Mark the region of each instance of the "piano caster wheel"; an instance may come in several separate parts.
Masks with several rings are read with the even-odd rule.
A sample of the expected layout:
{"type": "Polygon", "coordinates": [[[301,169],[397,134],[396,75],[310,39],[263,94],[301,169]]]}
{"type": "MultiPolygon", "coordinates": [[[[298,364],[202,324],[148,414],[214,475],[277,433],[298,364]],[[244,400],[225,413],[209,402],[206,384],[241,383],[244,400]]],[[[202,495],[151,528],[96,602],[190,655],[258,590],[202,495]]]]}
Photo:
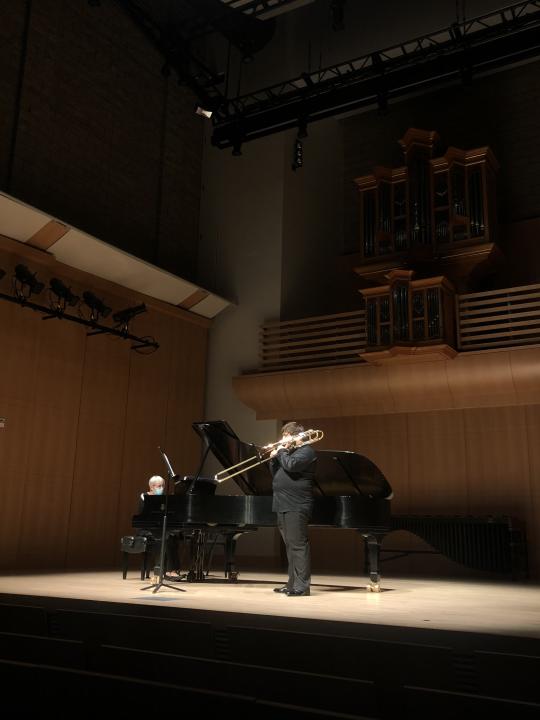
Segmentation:
{"type": "Polygon", "coordinates": [[[378,593],[381,591],[379,582],[376,582],[370,581],[370,583],[366,588],[368,592],[378,593]]]}
{"type": "Polygon", "coordinates": [[[236,571],[229,572],[228,577],[228,578],[230,582],[237,582],[238,577],[238,573],[237,571],[236,571]]]}

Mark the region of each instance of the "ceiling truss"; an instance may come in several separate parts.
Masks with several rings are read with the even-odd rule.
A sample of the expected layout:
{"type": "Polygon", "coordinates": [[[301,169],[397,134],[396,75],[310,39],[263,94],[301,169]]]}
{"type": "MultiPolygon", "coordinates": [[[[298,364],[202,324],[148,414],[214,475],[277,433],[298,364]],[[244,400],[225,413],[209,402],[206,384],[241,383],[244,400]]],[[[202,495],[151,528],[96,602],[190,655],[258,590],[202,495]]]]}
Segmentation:
{"type": "Polygon", "coordinates": [[[483,73],[540,55],[540,0],[533,0],[512,5],[497,12],[454,24],[447,28],[392,47],[296,77],[252,93],[225,100],[218,100],[219,106],[212,118],[214,125],[212,141],[219,148],[234,147],[254,139],[314,121],[371,105],[386,107],[388,100],[456,78],[469,83],[475,74],[483,73]]]}

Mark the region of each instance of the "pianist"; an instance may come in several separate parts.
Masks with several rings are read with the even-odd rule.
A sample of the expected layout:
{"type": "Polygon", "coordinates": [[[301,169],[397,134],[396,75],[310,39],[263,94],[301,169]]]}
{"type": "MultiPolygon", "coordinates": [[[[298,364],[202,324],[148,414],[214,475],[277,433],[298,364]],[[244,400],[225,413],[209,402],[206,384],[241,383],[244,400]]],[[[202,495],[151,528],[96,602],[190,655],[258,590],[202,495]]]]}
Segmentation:
{"type": "Polygon", "coordinates": [[[271,451],[270,468],[273,479],[273,511],[277,513],[277,523],[286,548],[288,563],[288,581],[284,587],[274,588],[275,592],[282,593],[290,597],[310,595],[311,566],[308,527],[313,507],[312,485],[315,472],[316,454],[311,445],[303,444],[299,436],[305,429],[294,421],[283,425],[281,442],[271,451]]]}
{"type": "Polygon", "coordinates": [[[139,503],[139,513],[141,513],[143,509],[144,505],[144,498],[145,494],[152,495],[163,495],[165,486],[165,481],[163,477],[156,475],[153,476],[148,479],[148,489],[145,493],[141,493],[139,503]]]}
{"type": "MultiPolygon", "coordinates": [[[[174,575],[180,576],[180,568],[178,548],[178,537],[176,533],[168,533],[167,536],[165,551],[165,569],[167,573],[173,573],[173,577],[168,579],[177,579],[174,575]]],[[[163,477],[155,474],[148,479],[148,490],[140,494],[139,503],[139,514],[143,513],[145,495],[163,495],[165,491],[165,481],[163,477]]],[[[159,551],[161,539],[154,536],[152,532],[143,530],[137,532],[137,534],[146,536],[151,543],[155,556],[159,551]]]]}

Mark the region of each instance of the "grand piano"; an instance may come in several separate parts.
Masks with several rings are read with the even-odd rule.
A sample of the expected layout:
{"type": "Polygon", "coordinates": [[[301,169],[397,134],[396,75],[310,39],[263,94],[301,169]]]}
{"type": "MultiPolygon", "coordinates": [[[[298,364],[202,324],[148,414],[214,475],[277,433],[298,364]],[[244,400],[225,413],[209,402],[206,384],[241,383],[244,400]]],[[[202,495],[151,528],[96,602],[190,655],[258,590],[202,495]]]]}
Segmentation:
{"type": "MultiPolygon", "coordinates": [[[[238,574],[235,564],[236,541],[243,533],[254,531],[261,527],[277,527],[277,516],[272,510],[272,479],[267,462],[263,462],[233,477],[239,492],[235,495],[216,494],[217,481],[213,478],[200,477],[200,473],[175,479],[175,494],[167,496],[167,531],[190,537],[191,564],[187,580],[204,580],[209,549],[218,537],[224,538],[225,554],[225,573],[229,580],[236,581],[238,574]]],[[[379,468],[364,456],[348,451],[319,450],[315,448],[317,456],[316,476],[314,482],[314,508],[310,526],[357,530],[363,537],[367,548],[368,589],[375,592],[380,591],[379,554],[381,541],[391,528],[390,503],[392,489],[379,468]]],[[[230,468],[251,457],[257,458],[260,451],[255,445],[241,441],[226,421],[196,422],[192,426],[204,443],[205,449],[200,469],[208,454],[212,453],[224,468],[230,468]]],[[[134,528],[159,534],[163,522],[164,506],[163,497],[146,495],[141,513],[133,517],[132,522],[134,528]]]]}

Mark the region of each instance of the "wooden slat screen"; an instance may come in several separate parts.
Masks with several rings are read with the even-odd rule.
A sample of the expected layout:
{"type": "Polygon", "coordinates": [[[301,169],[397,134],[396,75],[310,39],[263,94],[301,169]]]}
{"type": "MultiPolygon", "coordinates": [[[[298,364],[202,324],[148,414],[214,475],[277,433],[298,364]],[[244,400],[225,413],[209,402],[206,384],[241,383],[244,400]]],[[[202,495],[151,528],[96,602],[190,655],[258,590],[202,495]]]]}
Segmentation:
{"type": "Polygon", "coordinates": [[[361,362],[360,353],[364,352],[366,341],[365,313],[364,309],[337,314],[318,316],[283,322],[271,322],[261,326],[260,339],[260,371],[266,372],[315,367],[331,366],[361,362]]]}
{"type": "Polygon", "coordinates": [[[458,296],[458,349],[462,351],[484,349],[495,347],[516,346],[540,343],[540,284],[528,285],[483,292],[465,294],[458,296]]]}

